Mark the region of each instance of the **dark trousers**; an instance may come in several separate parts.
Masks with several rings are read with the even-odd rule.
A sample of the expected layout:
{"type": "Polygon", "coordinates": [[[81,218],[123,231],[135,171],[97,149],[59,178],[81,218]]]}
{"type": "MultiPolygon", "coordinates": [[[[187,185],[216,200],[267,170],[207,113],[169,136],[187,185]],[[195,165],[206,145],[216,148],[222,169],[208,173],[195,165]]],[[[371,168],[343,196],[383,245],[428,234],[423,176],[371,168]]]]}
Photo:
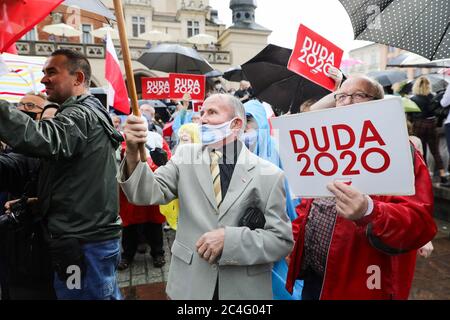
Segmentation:
{"type": "Polygon", "coordinates": [[[445,128],[445,133],[447,145],[447,149],[449,154],[449,157],[448,170],[450,173],[450,123],[449,123],[445,125],[444,130],[445,128]]]}
{"type": "Polygon", "coordinates": [[[414,120],[413,127],[413,131],[416,136],[420,138],[423,146],[423,153],[425,161],[427,157],[427,145],[428,145],[435,161],[435,167],[439,170],[444,168],[442,159],[439,152],[439,142],[437,132],[437,119],[418,119],[414,120]]]}
{"type": "Polygon", "coordinates": [[[151,249],[150,253],[153,258],[160,255],[164,255],[163,244],[163,237],[162,224],[157,224],[148,222],[142,224],[130,225],[123,228],[122,240],[122,244],[123,250],[122,257],[129,261],[133,261],[135,255],[139,244],[140,234],[141,232],[151,249]]]}
{"type": "Polygon", "coordinates": [[[304,283],[302,291],[302,300],[319,300],[322,288],[323,282],[323,277],[311,271],[306,271],[303,277],[304,283]]]}

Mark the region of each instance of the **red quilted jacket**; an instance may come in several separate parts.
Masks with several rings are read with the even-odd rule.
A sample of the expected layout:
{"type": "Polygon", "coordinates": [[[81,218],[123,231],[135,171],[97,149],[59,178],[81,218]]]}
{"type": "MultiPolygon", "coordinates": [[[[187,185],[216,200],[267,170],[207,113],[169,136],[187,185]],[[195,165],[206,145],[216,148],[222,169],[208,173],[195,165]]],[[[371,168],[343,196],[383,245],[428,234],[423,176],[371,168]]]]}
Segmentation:
{"type": "MultiPolygon", "coordinates": [[[[412,196],[372,196],[374,207],[372,213],[356,222],[350,221],[338,216],[336,220],[328,254],[323,284],[320,299],[407,299],[409,294],[414,274],[417,250],[434,238],[437,230],[433,217],[433,195],[432,186],[427,167],[419,153],[415,151],[414,158],[416,195],[412,196]],[[380,281],[379,286],[374,281],[374,274],[379,274],[380,281]]],[[[288,291],[292,292],[294,281],[300,276],[306,223],[313,199],[306,199],[297,208],[298,217],[293,223],[293,228],[295,244],[291,257],[286,284],[288,291]]]]}

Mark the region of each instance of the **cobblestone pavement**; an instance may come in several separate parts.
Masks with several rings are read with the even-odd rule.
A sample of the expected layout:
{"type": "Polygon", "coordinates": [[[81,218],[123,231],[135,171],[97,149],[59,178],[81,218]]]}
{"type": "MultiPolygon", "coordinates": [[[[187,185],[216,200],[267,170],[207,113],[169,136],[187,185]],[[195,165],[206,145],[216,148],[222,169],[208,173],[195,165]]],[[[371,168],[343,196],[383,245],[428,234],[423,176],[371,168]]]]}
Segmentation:
{"type": "Polygon", "coordinates": [[[121,290],[125,299],[132,300],[166,299],[165,288],[168,275],[171,256],[170,249],[175,236],[175,230],[171,230],[167,231],[164,231],[164,245],[166,264],[161,268],[155,268],[153,265],[152,258],[149,253],[149,246],[145,254],[136,253],[136,255],[133,262],[128,269],[119,272],[118,279],[121,290]]]}
{"type": "MultiPolygon", "coordinates": [[[[434,250],[430,258],[426,259],[418,257],[413,285],[411,290],[410,299],[415,300],[432,300],[441,299],[450,300],[450,223],[440,220],[436,220],[438,225],[439,231],[433,242],[434,250]]],[[[163,300],[167,298],[165,292],[165,287],[168,275],[170,260],[170,248],[175,235],[175,231],[168,231],[164,233],[166,264],[163,268],[154,268],[149,253],[141,254],[137,253],[133,264],[126,270],[119,272],[119,282],[124,298],[130,300],[163,300]]]]}

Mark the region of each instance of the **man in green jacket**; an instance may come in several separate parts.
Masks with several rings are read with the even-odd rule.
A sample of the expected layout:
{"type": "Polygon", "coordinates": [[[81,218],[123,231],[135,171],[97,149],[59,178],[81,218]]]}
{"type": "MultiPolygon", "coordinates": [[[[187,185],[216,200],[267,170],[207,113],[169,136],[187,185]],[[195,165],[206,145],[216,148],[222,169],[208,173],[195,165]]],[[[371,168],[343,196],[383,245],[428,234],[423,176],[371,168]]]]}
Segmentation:
{"type": "Polygon", "coordinates": [[[60,104],[60,109],[53,120],[37,122],[0,99],[0,138],[18,152],[41,159],[38,187],[38,197],[47,222],[51,255],[55,271],[54,286],[58,299],[119,299],[120,295],[116,278],[117,265],[120,258],[120,242],[121,223],[118,213],[118,195],[115,177],[116,171],[115,151],[122,139],[121,135],[115,130],[109,117],[98,99],[88,93],[91,71],[88,60],[77,52],[65,49],[61,49],[52,53],[43,68],[44,76],[41,81],[46,87],[48,100],[60,104]]]}

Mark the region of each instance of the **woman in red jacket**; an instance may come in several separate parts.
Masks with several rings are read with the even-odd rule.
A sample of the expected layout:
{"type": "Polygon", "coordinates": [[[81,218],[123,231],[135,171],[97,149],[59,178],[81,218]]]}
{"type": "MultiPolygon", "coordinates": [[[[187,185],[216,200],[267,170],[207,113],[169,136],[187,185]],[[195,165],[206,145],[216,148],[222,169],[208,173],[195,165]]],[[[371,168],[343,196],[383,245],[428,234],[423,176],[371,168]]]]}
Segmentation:
{"type": "MultiPolygon", "coordinates": [[[[409,294],[414,273],[417,250],[434,238],[437,230],[432,216],[433,210],[433,196],[431,180],[425,162],[416,149],[413,155],[416,194],[412,196],[370,196],[364,195],[354,188],[338,182],[329,185],[329,190],[337,197],[329,198],[303,200],[298,209],[299,216],[293,223],[295,245],[291,254],[286,287],[291,293],[295,279],[304,279],[302,299],[407,299],[409,294]]],[[[364,77],[357,77],[345,81],[335,96],[335,103],[338,108],[353,103],[383,98],[383,89],[372,80],[364,77]]],[[[323,105],[326,98],[318,102],[323,105]]]]}

